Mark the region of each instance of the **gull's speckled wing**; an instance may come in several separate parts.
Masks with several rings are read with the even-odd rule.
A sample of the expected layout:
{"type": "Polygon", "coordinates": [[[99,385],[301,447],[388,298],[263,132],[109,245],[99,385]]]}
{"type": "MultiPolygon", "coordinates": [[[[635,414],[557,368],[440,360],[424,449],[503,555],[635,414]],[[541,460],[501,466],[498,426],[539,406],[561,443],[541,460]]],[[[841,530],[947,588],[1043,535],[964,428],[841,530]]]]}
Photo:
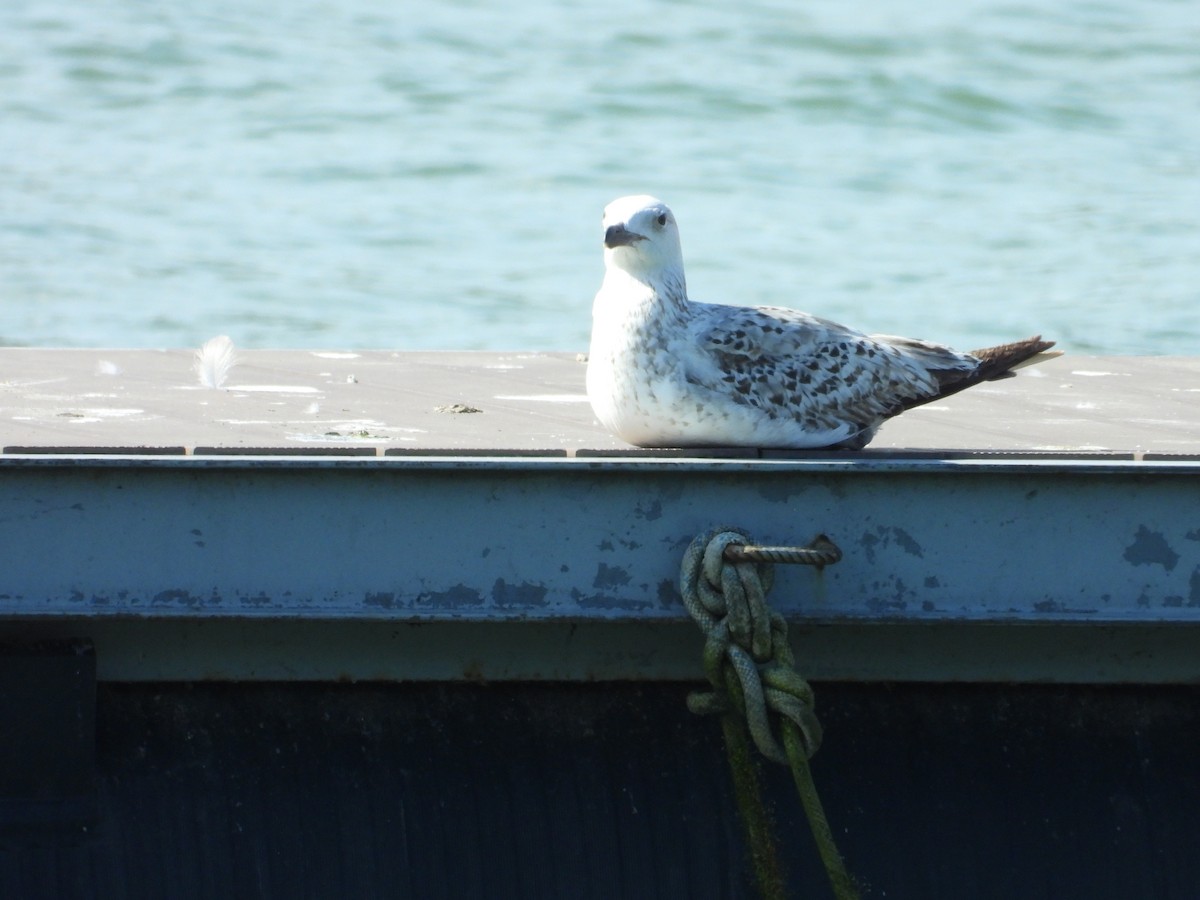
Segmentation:
{"type": "Polygon", "coordinates": [[[688,365],[688,380],[705,384],[738,402],[761,409],[769,418],[792,417],[814,432],[851,423],[866,428],[909,404],[938,395],[940,375],[971,373],[978,364],[974,357],[922,342],[870,336],[792,309],[768,307],[752,308],[693,303],[692,338],[702,353],[688,365]]]}

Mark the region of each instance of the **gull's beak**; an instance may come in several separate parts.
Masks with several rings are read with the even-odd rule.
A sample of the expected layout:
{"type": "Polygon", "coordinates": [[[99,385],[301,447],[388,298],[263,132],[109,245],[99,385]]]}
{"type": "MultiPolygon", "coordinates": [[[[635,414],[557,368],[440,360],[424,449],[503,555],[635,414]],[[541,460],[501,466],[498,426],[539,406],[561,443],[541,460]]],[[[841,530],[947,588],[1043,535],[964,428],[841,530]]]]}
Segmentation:
{"type": "Polygon", "coordinates": [[[605,247],[611,249],[621,246],[628,246],[645,239],[642,235],[629,231],[624,224],[618,224],[609,227],[605,232],[604,243],[605,247]]]}

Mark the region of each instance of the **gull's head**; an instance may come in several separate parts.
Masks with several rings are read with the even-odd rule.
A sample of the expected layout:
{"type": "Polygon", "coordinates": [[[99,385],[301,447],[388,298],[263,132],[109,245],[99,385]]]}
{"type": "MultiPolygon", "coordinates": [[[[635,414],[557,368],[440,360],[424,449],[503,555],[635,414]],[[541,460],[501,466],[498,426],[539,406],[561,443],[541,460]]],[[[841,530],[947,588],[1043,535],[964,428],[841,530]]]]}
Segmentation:
{"type": "Polygon", "coordinates": [[[603,219],[605,255],[606,266],[619,268],[641,281],[651,283],[660,281],[666,274],[682,279],[682,255],[678,230],[673,213],[665,203],[649,195],[635,195],[616,199],[605,208],[603,219]]]}

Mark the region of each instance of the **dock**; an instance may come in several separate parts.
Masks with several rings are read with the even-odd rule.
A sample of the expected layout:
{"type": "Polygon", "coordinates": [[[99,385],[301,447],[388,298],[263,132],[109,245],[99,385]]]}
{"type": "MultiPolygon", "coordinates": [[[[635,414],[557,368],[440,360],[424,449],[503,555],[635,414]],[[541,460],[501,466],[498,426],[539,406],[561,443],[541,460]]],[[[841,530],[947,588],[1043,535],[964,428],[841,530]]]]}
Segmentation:
{"type": "MultiPolygon", "coordinates": [[[[695,535],[732,525],[762,544],[802,546],[824,533],[843,555],[825,568],[778,566],[770,603],[786,617],[799,669],[816,684],[826,728],[831,817],[847,828],[850,866],[891,896],[1184,896],[1200,879],[1188,855],[1150,845],[1169,826],[1197,836],[1186,811],[1156,806],[1181,770],[1171,735],[1200,734],[1195,689],[1200,673],[1200,358],[1063,357],[900,415],[863,452],[632,448],[601,429],[585,400],[585,359],[573,353],[243,351],[220,389],[200,386],[190,351],[0,349],[0,353],[0,720],[23,722],[34,708],[59,710],[0,757],[10,773],[44,756],[50,801],[27,802],[30,780],[0,781],[0,892],[7,896],[84,896],[101,881],[133,896],[295,896],[298,884],[319,885],[308,896],[365,896],[398,879],[393,896],[484,896],[495,865],[507,896],[566,896],[592,878],[596,896],[748,896],[735,826],[671,841],[646,812],[701,821],[733,814],[726,788],[691,793],[638,769],[638,751],[592,746],[598,729],[636,734],[652,760],[671,751],[650,733],[661,723],[691,750],[690,774],[722,780],[719,747],[696,735],[677,687],[702,681],[701,636],[678,597],[679,560],[695,535]],[[151,804],[166,869],[137,886],[110,855],[130,851],[137,792],[189,758],[202,777],[163,788],[186,809],[265,836],[202,873],[176,808],[151,804]],[[1029,795],[992,855],[953,825],[1018,787],[953,759],[965,746],[1033,791],[1076,791],[1075,811],[1029,795]],[[301,783],[339,807],[348,831],[293,831],[269,821],[272,805],[220,771],[260,778],[258,728],[285,750],[269,781],[279,802],[313,815],[301,783]],[[5,824],[33,818],[75,842],[60,870],[27,854],[4,857],[5,824]],[[434,828],[446,796],[483,831],[532,828],[542,836],[455,839],[405,827],[434,828]],[[1126,749],[1071,771],[1096,735],[1121,749],[1136,731],[1149,767],[1136,787],[1125,782],[1126,749]],[[516,800],[493,782],[530,779],[530,758],[576,800],[565,812],[551,791],[516,800]],[[438,799],[392,770],[365,769],[358,748],[426,772],[449,792],[438,799]],[[878,755],[879,741],[900,740],[931,766],[918,774],[878,755]],[[480,764],[470,721],[495,729],[503,761],[480,764]],[[406,795],[409,827],[370,802],[377,793],[406,795]],[[907,838],[888,830],[880,795],[905,805],[907,838]],[[911,862],[933,834],[961,860],[911,862]],[[957,793],[924,810],[912,784],[936,792],[944,772],[957,793]],[[433,856],[403,864],[387,854],[397,843],[433,856]],[[325,843],[352,840],[357,870],[325,843]],[[330,775],[310,767],[310,752],[334,758],[330,775]],[[587,850],[564,841],[563,826],[589,836],[587,850]],[[305,859],[310,869],[301,881],[278,867],[305,859]],[[462,789],[461,772],[473,772],[491,787],[462,789]],[[1137,889],[1156,876],[1183,893],[1137,889]],[[1083,798],[1092,783],[1125,800],[1083,798]],[[148,720],[155,738],[138,750],[136,733],[148,720]],[[55,877],[76,878],[76,890],[50,891],[55,877]],[[1025,867],[997,875],[994,867],[1015,856],[1025,867]],[[1004,735],[1027,747],[1014,758],[1004,735]],[[457,869],[457,889],[438,878],[457,869]],[[1135,856],[1110,852],[1123,839],[1135,856]],[[657,840],[657,857],[635,849],[657,840]]],[[[815,882],[805,850],[794,864],[803,885],[815,882]]]]}
{"type": "Polygon", "coordinates": [[[824,532],[844,551],[844,561],[826,570],[783,570],[774,600],[792,623],[812,677],[843,680],[1190,681],[1200,678],[1191,629],[1200,619],[1200,359],[1064,357],[891,419],[865,452],[634,449],[599,428],[585,399],[583,361],[574,354],[244,351],[223,389],[200,388],[189,351],[0,350],[0,481],[4,486],[2,545],[9,560],[0,609],[4,623],[54,635],[86,631],[98,645],[101,679],[449,678],[522,679],[685,678],[697,674],[693,627],[676,595],[680,554],[695,535],[722,523],[737,526],[759,542],[795,545],[824,532]],[[490,637],[505,622],[505,642],[490,637]]]}
{"type": "MultiPolygon", "coordinates": [[[[55,350],[0,348],[0,444],[3,454],[254,455],[585,457],[741,459],[820,458],[818,453],[717,449],[639,450],[606,433],[593,418],[585,396],[585,356],[567,353],[241,351],[226,384],[219,390],[201,388],[193,372],[194,353],[186,350],[55,350]]],[[[1060,455],[1080,459],[1200,459],[1200,357],[1093,357],[1069,355],[891,419],[864,453],[831,457],[871,467],[882,455],[942,458],[1060,455]]]]}

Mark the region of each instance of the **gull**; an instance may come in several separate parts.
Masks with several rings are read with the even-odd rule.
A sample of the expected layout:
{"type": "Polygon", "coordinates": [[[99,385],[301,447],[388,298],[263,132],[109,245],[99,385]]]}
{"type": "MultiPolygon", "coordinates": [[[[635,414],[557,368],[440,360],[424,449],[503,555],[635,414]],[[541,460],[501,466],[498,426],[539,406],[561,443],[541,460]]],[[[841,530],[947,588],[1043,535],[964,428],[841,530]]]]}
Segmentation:
{"type": "Polygon", "coordinates": [[[870,335],[791,308],[734,306],[696,302],[688,299],[678,226],[670,207],[652,196],[638,195],[620,198],[607,205],[603,216],[605,275],[595,299],[587,375],[587,395],[600,424],[624,440],[641,447],[722,447],[863,449],[885,419],[984,381],[1009,376],[1015,368],[1061,355],[1039,336],[967,353],[921,340],[885,335],[870,335]]]}

